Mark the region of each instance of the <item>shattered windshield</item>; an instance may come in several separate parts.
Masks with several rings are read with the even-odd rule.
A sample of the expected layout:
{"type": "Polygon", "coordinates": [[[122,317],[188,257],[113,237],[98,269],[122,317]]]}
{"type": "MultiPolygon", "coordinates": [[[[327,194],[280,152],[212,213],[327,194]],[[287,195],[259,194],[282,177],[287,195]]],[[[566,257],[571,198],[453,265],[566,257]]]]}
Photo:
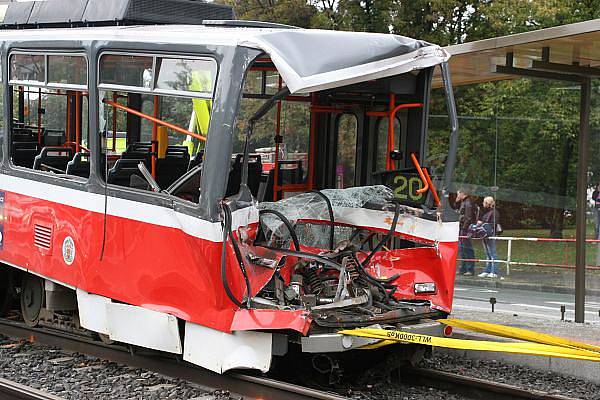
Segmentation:
{"type": "MultiPolygon", "coordinates": [[[[259,210],[274,210],[284,215],[294,226],[300,245],[322,248],[330,247],[331,218],[329,208],[323,195],[329,200],[333,213],[333,217],[337,224],[343,215],[371,204],[381,206],[390,202],[393,198],[393,193],[391,189],[382,185],[377,185],[342,189],[325,189],[319,192],[309,192],[300,194],[275,202],[263,202],[258,205],[259,210]]],[[[272,214],[265,213],[261,217],[261,225],[268,244],[279,247],[288,243],[290,239],[290,233],[281,219],[272,214]]],[[[333,247],[337,247],[339,243],[349,240],[353,232],[353,227],[336,225],[334,229],[334,240],[333,247]]]]}

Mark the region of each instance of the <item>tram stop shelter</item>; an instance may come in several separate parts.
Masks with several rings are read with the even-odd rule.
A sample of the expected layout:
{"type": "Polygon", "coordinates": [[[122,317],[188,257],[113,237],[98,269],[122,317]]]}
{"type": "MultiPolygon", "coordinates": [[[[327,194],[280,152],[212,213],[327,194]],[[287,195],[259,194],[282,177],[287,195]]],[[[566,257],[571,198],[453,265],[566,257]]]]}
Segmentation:
{"type": "MultiPolygon", "coordinates": [[[[580,86],[580,112],[578,143],[576,219],[575,292],[575,322],[584,322],[586,286],[585,280],[586,276],[585,254],[586,250],[586,219],[588,180],[588,146],[590,138],[591,80],[600,77],[600,19],[588,21],[533,31],[450,46],[446,48],[452,56],[449,62],[453,85],[458,86],[524,77],[563,81],[580,86]]],[[[434,87],[441,87],[441,77],[437,75],[434,79],[434,87]]]]}

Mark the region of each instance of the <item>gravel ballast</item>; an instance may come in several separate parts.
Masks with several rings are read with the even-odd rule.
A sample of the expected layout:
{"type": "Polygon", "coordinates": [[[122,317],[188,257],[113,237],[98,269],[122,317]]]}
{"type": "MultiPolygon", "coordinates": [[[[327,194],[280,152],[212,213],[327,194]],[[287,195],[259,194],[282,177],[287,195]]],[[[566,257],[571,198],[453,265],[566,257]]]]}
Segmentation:
{"type": "Polygon", "coordinates": [[[15,382],[68,399],[96,399],[185,399],[208,400],[226,400],[235,399],[226,392],[215,391],[210,392],[192,383],[168,377],[146,370],[128,367],[89,356],[50,347],[4,337],[0,335],[0,377],[15,382]]]}
{"type": "Polygon", "coordinates": [[[600,385],[595,384],[587,381],[566,376],[551,372],[536,370],[531,368],[509,364],[493,360],[467,359],[457,356],[437,352],[432,358],[423,361],[422,366],[424,367],[492,381],[517,386],[524,389],[533,389],[547,392],[551,394],[558,394],[570,397],[591,400],[600,400],[600,385]]]}
{"type": "MultiPolygon", "coordinates": [[[[164,376],[154,372],[106,361],[90,356],[0,336],[0,377],[56,395],[65,399],[168,399],[223,400],[238,399],[227,392],[211,391],[189,382],[164,376]]],[[[573,378],[491,360],[473,360],[437,352],[435,356],[424,360],[420,366],[514,385],[528,389],[535,389],[580,399],[600,400],[600,385],[573,378]]],[[[359,382],[354,382],[344,394],[353,399],[359,400],[462,400],[462,396],[427,387],[411,386],[410,382],[390,383],[389,377],[365,377],[359,382]]]]}

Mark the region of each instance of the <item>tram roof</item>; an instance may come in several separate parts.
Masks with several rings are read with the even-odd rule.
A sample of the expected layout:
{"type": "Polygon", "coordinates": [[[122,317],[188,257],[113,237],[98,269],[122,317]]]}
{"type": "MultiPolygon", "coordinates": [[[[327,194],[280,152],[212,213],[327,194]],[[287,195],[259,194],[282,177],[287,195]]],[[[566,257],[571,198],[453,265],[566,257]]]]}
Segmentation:
{"type": "Polygon", "coordinates": [[[92,40],[140,43],[241,46],[259,49],[268,54],[292,93],[307,93],[400,74],[433,66],[447,60],[450,56],[444,49],[426,42],[398,35],[305,29],[234,27],[191,25],[148,25],[138,26],[5,30],[0,30],[0,40],[51,42],[70,40],[83,41],[92,40]]]}

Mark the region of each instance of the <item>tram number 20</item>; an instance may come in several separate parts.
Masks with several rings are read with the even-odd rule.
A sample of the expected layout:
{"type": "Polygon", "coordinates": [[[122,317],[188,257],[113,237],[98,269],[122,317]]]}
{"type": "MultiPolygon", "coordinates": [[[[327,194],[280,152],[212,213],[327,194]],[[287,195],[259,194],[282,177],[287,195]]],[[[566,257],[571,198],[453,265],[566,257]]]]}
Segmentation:
{"type": "Polygon", "coordinates": [[[422,201],[424,196],[422,193],[418,193],[416,192],[424,186],[420,178],[416,175],[406,174],[407,175],[396,175],[393,179],[393,188],[395,197],[401,200],[407,200],[411,201],[416,202],[422,201]]]}

